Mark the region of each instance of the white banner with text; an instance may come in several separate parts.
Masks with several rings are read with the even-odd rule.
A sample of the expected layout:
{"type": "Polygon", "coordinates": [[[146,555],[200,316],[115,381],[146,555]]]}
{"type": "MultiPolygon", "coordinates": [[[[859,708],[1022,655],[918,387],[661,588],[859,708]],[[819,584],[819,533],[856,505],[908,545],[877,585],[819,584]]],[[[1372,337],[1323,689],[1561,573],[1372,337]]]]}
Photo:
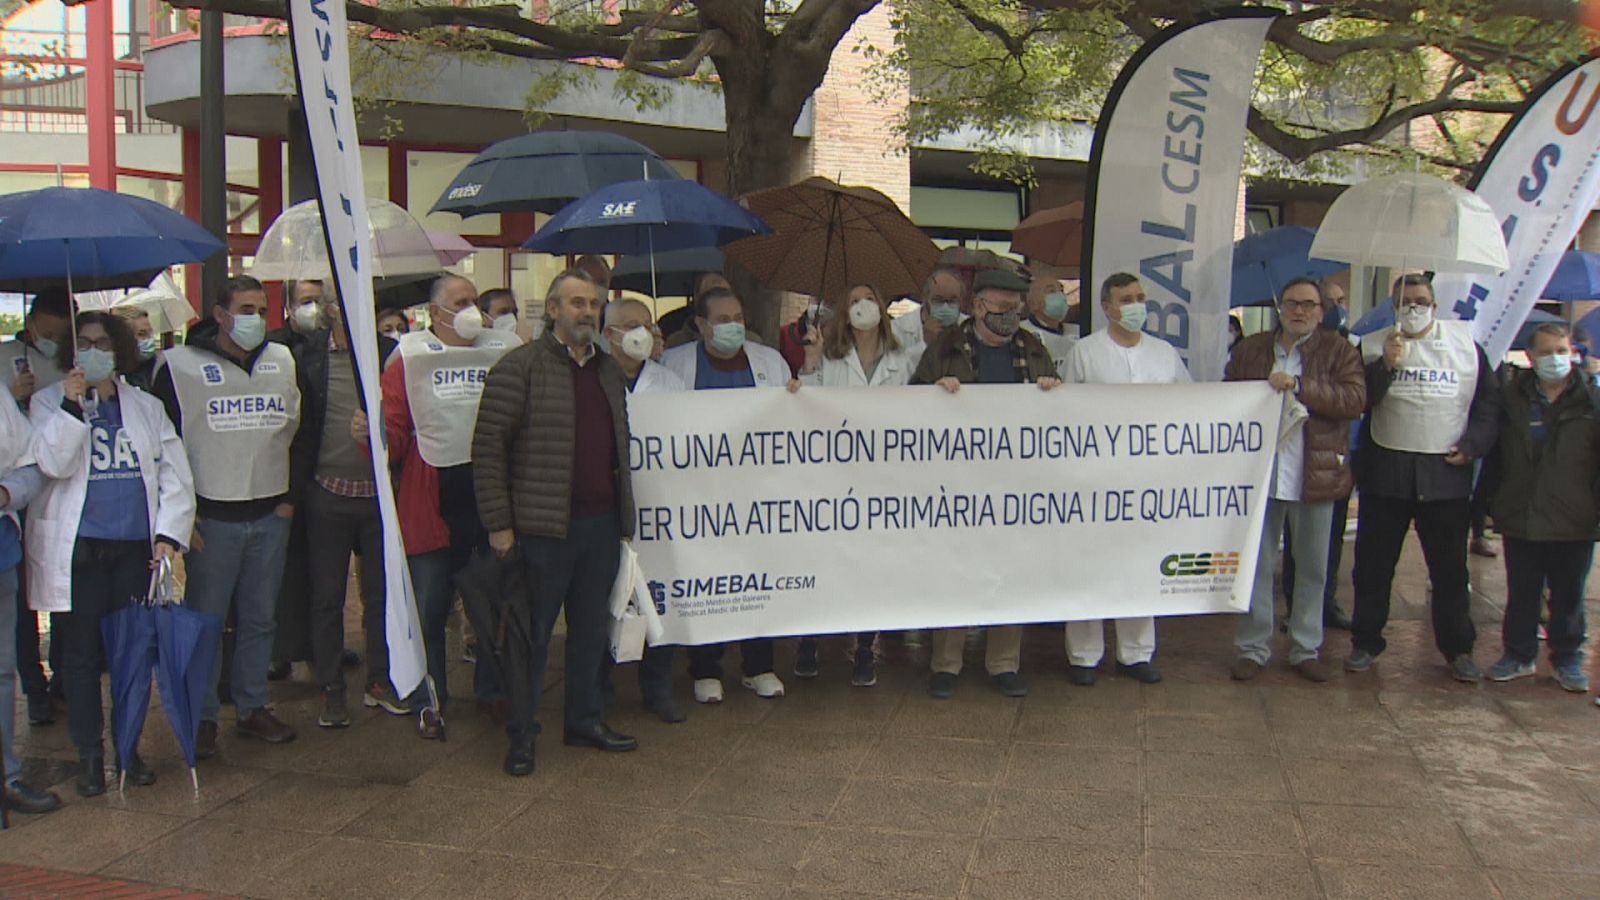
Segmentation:
{"type": "Polygon", "coordinates": [[[703,644],[755,637],[1244,611],[1249,602],[1281,410],[1279,395],[1259,383],[1164,386],[966,386],[954,396],[932,387],[726,391],[638,394],[628,399],[633,438],[628,452],[639,519],[633,545],[665,628],[665,643],[703,644]]]}

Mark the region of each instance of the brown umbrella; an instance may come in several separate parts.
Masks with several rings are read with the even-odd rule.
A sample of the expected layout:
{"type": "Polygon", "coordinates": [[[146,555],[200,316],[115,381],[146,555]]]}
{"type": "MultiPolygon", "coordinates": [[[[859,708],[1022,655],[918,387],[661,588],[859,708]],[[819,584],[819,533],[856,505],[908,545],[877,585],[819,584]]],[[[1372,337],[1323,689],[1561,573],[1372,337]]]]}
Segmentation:
{"type": "Polygon", "coordinates": [[[1084,205],[1081,200],[1064,205],[1036,212],[1019,223],[1013,231],[1012,251],[1053,266],[1077,266],[1081,264],[1083,232],[1084,205]]]}
{"type": "Polygon", "coordinates": [[[816,175],[790,186],[754,192],[743,199],[746,207],[773,227],[772,235],[742,239],[725,246],[723,250],[769,288],[807,294],[824,299],[838,297],[855,284],[870,283],[887,296],[919,293],[923,280],[934,266],[940,251],[885,194],[871,188],[841,185],[816,175]]]}

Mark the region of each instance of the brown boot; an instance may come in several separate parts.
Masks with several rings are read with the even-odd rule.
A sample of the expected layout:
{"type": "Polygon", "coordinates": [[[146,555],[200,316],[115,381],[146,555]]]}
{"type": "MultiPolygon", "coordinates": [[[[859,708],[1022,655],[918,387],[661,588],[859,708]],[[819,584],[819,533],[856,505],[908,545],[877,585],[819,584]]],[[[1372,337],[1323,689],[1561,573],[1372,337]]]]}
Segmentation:
{"type": "Polygon", "coordinates": [[[1247,658],[1240,658],[1231,666],[1230,675],[1233,681],[1252,681],[1264,670],[1262,664],[1247,658]]]}
{"type": "Polygon", "coordinates": [[[237,722],[237,732],[243,736],[255,738],[270,744],[280,744],[289,742],[295,739],[296,733],[294,729],[276,718],[271,711],[263,707],[254,711],[247,717],[237,722]]]}

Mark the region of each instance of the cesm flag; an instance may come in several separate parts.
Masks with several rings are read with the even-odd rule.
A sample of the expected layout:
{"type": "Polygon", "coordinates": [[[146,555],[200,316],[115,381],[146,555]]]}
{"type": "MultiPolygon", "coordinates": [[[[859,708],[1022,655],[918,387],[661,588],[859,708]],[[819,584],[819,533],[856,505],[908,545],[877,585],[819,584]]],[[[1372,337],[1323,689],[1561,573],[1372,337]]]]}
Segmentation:
{"type": "MultiPolygon", "coordinates": [[[[1139,49],[1117,78],[1098,121],[1091,156],[1085,211],[1083,283],[1086,297],[1098,298],[1101,281],[1117,272],[1138,274],[1147,293],[1150,315],[1144,330],[1169,342],[1180,352],[1196,381],[1220,381],[1226,359],[1227,324],[1244,139],[1258,59],[1268,28],[1279,12],[1263,9],[1243,9],[1164,30],[1139,49]]],[[[1101,315],[1096,302],[1088,302],[1089,322],[1101,315]]]]}
{"type": "Polygon", "coordinates": [[[386,637],[390,655],[389,674],[396,692],[406,697],[422,682],[425,674],[425,657],[413,590],[406,565],[393,486],[390,477],[382,411],[372,262],[373,254],[349,70],[349,33],[343,0],[289,0],[290,27],[298,90],[306,117],[331,268],[370,423],[369,440],[382,519],[386,601],[386,637]]]}
{"type": "Polygon", "coordinates": [[[1469,185],[1499,216],[1512,267],[1498,276],[1440,273],[1433,281],[1441,312],[1473,323],[1474,336],[1492,362],[1504,358],[1526,318],[1600,196],[1600,115],[1595,115],[1600,99],[1600,59],[1591,59],[1558,72],[1537,89],[1519,114],[1505,126],[1469,185]]]}

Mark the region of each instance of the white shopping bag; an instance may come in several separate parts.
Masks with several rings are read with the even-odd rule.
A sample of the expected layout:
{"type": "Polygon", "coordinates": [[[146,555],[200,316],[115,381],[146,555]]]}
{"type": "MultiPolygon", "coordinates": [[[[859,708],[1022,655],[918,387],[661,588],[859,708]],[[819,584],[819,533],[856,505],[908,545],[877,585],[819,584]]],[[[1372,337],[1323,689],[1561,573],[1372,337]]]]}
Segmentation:
{"type": "Polygon", "coordinates": [[[647,631],[645,621],[630,605],[620,618],[613,618],[610,623],[610,646],[612,657],[616,663],[638,662],[643,656],[647,631]]]}
{"type": "Polygon", "coordinates": [[[648,580],[640,568],[637,553],[625,541],[621,546],[617,578],[614,582],[609,604],[611,618],[610,629],[612,658],[619,663],[641,660],[646,643],[654,644],[661,639],[663,631],[657,611],[649,591],[648,580]]]}

